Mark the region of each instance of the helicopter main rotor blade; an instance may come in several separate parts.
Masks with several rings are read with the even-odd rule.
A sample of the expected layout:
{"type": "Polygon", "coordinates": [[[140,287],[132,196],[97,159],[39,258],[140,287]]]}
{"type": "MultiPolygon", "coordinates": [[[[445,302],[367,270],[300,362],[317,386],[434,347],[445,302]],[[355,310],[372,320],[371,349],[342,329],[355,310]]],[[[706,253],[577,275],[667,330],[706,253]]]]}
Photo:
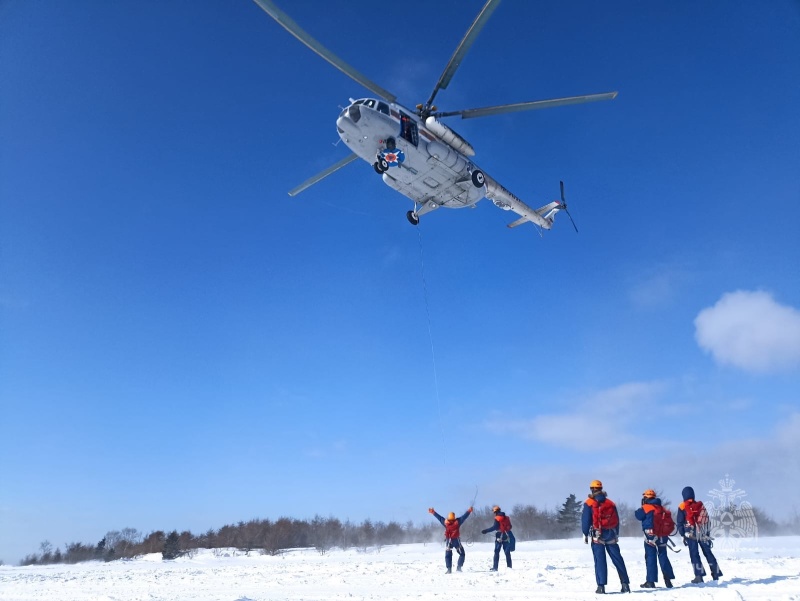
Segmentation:
{"type": "Polygon", "coordinates": [[[440,89],[446,89],[464,57],[493,12],[499,4],[500,0],[488,0],[467,32],[448,63],[434,88],[426,105],[428,108],[432,105],[434,98],[440,89]]]}
{"type": "Polygon", "coordinates": [[[253,0],[256,4],[290,33],[319,56],[327,61],[342,72],[366,88],[382,98],[390,102],[395,102],[397,97],[378,85],[327,49],[303,29],[293,20],[270,0],[253,0]]]}
{"type": "Polygon", "coordinates": [[[474,118],[506,113],[539,109],[613,99],[617,96],[618,92],[614,91],[615,92],[561,98],[526,102],[455,111],[433,113],[437,117],[446,117],[460,115],[463,119],[474,118]]]}
{"type": "Polygon", "coordinates": [[[308,179],[301,184],[289,191],[289,196],[295,196],[304,190],[325,178],[358,158],[358,154],[352,153],[351,154],[324,170],[308,179]]]}

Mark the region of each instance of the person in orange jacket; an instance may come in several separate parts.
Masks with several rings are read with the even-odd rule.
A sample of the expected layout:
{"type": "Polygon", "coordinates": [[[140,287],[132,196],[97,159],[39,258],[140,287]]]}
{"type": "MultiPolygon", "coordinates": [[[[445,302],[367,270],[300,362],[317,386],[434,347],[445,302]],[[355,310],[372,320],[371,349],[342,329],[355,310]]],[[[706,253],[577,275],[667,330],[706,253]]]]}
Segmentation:
{"type": "Polygon", "coordinates": [[[492,527],[482,530],[481,534],[487,534],[491,532],[496,532],[495,537],[495,546],[493,560],[493,566],[489,571],[498,571],[500,550],[502,549],[505,555],[507,567],[512,568],[511,550],[513,550],[514,542],[511,526],[510,518],[502,511],[499,506],[495,505],[492,509],[494,516],[494,522],[492,527]]]}
{"type": "Polygon", "coordinates": [[[708,563],[714,581],[718,580],[723,574],[720,569],[716,558],[711,550],[713,542],[709,531],[710,527],[709,516],[702,502],[695,499],[695,493],[693,487],[687,486],[682,489],[683,502],[680,503],[676,518],[677,532],[683,539],[684,545],[688,546],[690,558],[695,576],[691,583],[696,584],[703,583],[703,578],[706,573],[700,557],[701,550],[708,563]]]}
{"type": "MultiPolygon", "coordinates": [[[[644,543],[646,571],[646,581],[640,587],[645,588],[655,588],[655,584],[658,580],[658,564],[660,564],[666,588],[673,588],[674,572],[666,550],[669,542],[669,534],[659,533],[656,528],[656,513],[666,513],[660,500],[653,489],[646,489],[643,494],[641,502],[641,507],[636,509],[634,514],[637,519],[642,522],[642,528],[645,538],[644,543]]],[[[670,532],[675,523],[670,521],[669,526],[670,532]]]]}
{"type": "Polygon", "coordinates": [[[428,511],[445,527],[445,535],[446,547],[445,554],[446,574],[452,573],[452,566],[453,548],[459,555],[456,571],[461,573],[465,560],[465,552],[460,539],[460,527],[468,518],[473,511],[473,507],[469,507],[467,511],[461,517],[456,518],[454,512],[450,512],[446,518],[440,515],[431,507],[428,511]]]}
{"type": "Polygon", "coordinates": [[[593,554],[597,587],[596,594],[605,594],[608,575],[606,552],[611,559],[620,579],[622,593],[630,593],[629,578],[618,542],[619,534],[619,515],[615,504],[606,495],[601,481],[593,480],[590,484],[590,495],[584,503],[582,512],[581,523],[585,543],[589,543],[591,536],[591,548],[593,554]]]}

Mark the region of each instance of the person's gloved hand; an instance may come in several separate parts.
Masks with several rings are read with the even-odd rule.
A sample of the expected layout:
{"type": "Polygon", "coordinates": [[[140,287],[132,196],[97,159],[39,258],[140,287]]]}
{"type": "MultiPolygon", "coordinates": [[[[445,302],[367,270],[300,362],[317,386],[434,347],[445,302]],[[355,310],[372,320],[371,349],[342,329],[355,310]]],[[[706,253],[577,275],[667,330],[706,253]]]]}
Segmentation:
{"type": "Polygon", "coordinates": [[[585,534],[584,539],[585,544],[588,544],[589,540],[588,542],[588,536],[586,535],[585,534]]]}
{"type": "Polygon", "coordinates": [[[486,534],[490,531],[487,529],[485,529],[481,531],[482,534],[486,534]]]}
{"type": "Polygon", "coordinates": [[[468,513],[472,513],[473,511],[473,507],[469,507],[468,509],[468,513]]]}
{"type": "Polygon", "coordinates": [[[434,514],[435,512],[434,507],[433,509],[432,507],[428,509],[428,511],[430,514],[434,514]]]}
{"type": "Polygon", "coordinates": [[[686,538],[687,537],[683,537],[683,542],[684,546],[688,546],[688,542],[686,538]]]}

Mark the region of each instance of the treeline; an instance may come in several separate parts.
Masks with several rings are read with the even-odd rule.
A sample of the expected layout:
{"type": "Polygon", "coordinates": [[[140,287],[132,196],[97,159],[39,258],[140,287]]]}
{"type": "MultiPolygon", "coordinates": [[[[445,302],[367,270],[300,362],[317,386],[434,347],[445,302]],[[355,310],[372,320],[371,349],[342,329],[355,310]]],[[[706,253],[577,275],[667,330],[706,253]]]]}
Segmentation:
{"type": "MultiPolygon", "coordinates": [[[[70,543],[62,550],[45,541],[40,546],[39,553],[30,554],[20,561],[20,565],[75,563],[93,560],[110,561],[161,552],[165,560],[193,553],[199,549],[237,549],[245,553],[257,552],[262,554],[277,555],[289,549],[314,548],[322,555],[335,548],[342,549],[380,550],[382,546],[410,543],[428,543],[442,540],[443,528],[434,518],[423,524],[374,521],[367,519],[359,523],[328,517],[315,516],[311,521],[282,517],[276,520],[254,519],[203,533],[155,531],[145,535],[132,528],[109,532],[97,544],[70,543]]],[[[557,510],[541,510],[532,505],[517,505],[511,508],[504,508],[511,517],[516,538],[521,541],[580,537],[580,523],[583,501],[571,494],[557,510]]],[[[468,543],[493,541],[492,535],[482,535],[480,531],[493,525],[493,514],[490,507],[475,508],[475,512],[461,527],[462,542],[468,543]]],[[[787,534],[800,534],[800,516],[796,513],[789,522],[779,523],[757,508],[752,508],[760,537],[787,534]]],[[[618,501],[621,536],[641,536],[641,524],[634,516],[634,507],[618,501]]],[[[453,509],[459,517],[466,508],[449,508],[438,512],[444,515],[453,509]]]]}

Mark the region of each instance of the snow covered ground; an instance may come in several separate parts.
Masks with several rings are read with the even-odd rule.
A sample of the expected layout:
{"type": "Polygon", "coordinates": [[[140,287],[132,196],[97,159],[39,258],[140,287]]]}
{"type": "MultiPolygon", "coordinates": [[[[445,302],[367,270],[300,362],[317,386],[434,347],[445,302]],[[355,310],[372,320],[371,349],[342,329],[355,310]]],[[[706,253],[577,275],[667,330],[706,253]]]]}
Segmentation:
{"type": "MultiPolygon", "coordinates": [[[[464,572],[445,576],[443,546],[438,543],[405,545],[365,551],[333,551],[323,556],[312,550],[295,550],[276,557],[228,552],[199,551],[195,556],[164,562],[159,554],[128,561],[47,566],[0,567],[0,600],[105,601],[183,600],[202,601],[322,600],[375,601],[406,600],[428,601],[444,599],[471,601],[530,599],[559,600],[596,598],[591,552],[581,539],[518,543],[512,571],[502,566],[498,573],[489,572],[493,545],[479,542],[468,547],[464,572]]],[[[714,549],[724,573],[722,580],[701,585],[687,584],[692,577],[687,550],[670,554],[677,575],[674,589],[641,590],[638,585],[645,579],[642,541],[637,538],[622,539],[621,546],[631,579],[634,596],[656,595],[659,601],[675,599],[800,600],[800,536],[741,540],[737,546],[718,543],[714,549]]],[[[611,576],[607,590],[618,595],[618,580],[610,562],[611,576]]]]}

